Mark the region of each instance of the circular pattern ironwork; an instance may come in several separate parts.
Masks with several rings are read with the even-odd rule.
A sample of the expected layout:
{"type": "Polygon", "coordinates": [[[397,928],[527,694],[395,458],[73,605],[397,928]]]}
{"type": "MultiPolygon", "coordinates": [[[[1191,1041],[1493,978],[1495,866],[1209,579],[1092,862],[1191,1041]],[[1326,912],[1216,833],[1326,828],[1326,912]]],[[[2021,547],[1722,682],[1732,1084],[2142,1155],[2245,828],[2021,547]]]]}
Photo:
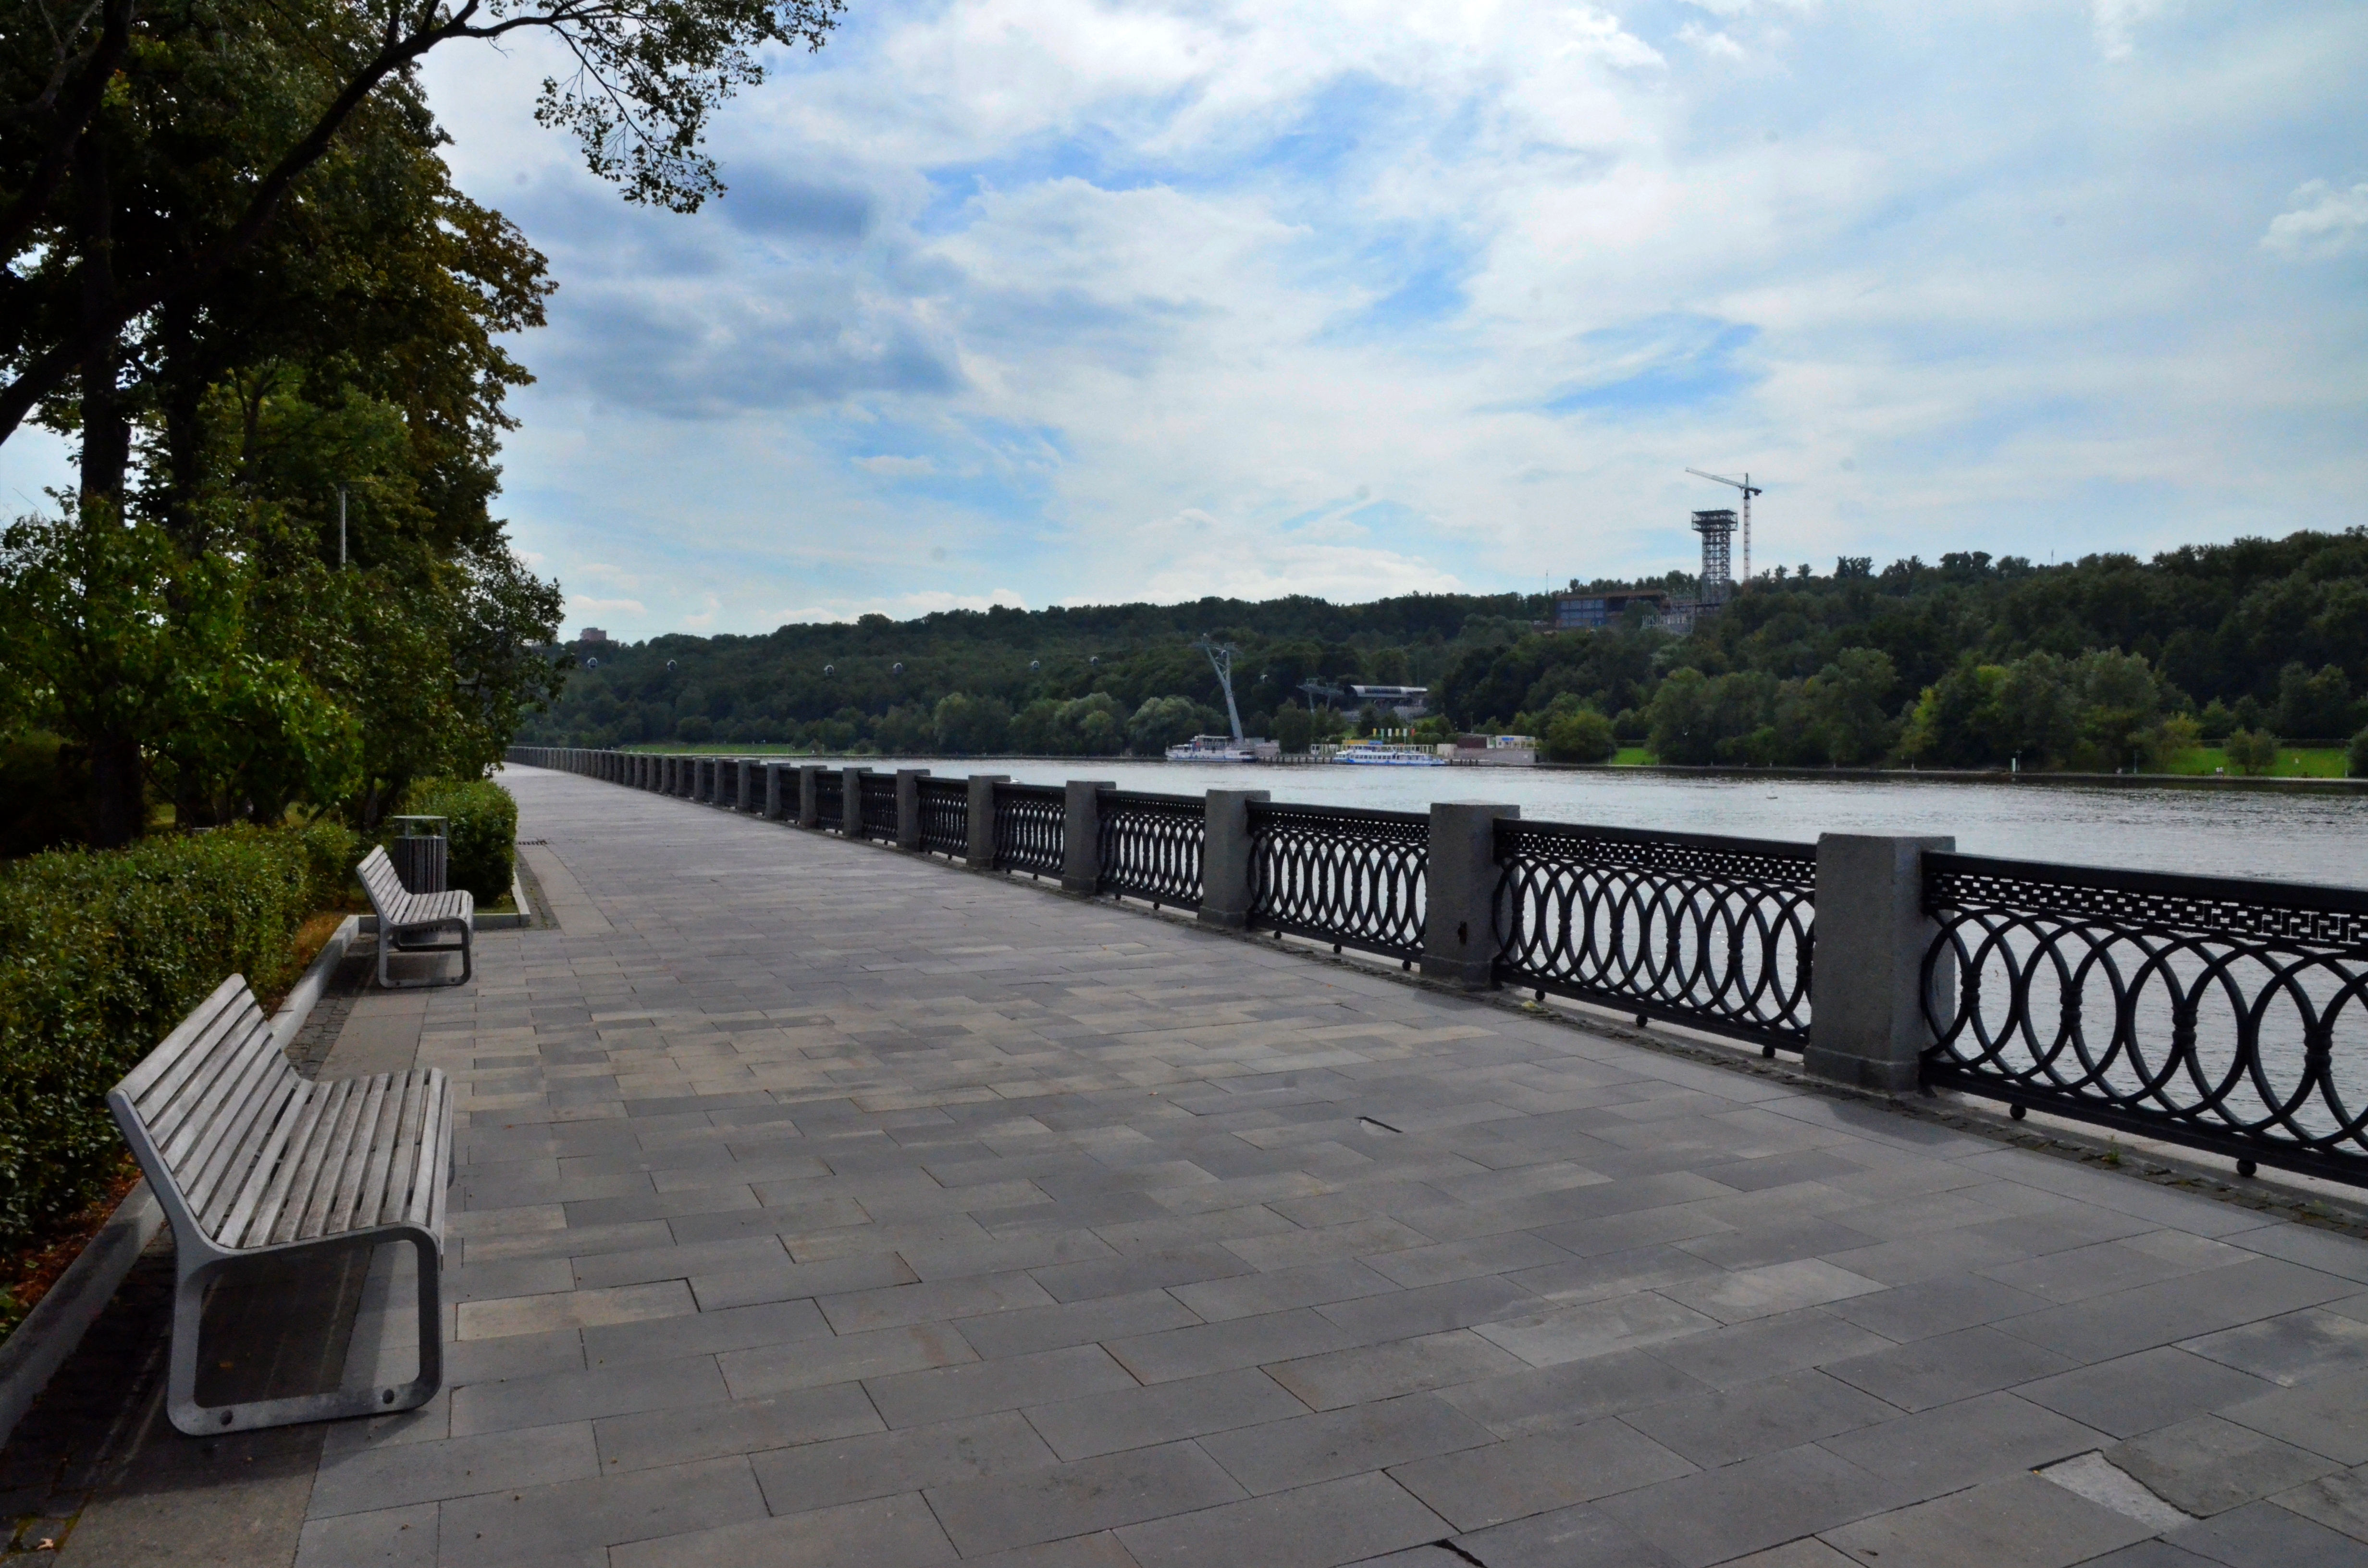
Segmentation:
{"type": "Polygon", "coordinates": [[[1784,1049],[1804,1050],[1808,1040],[1814,942],[1815,851],[1808,846],[1699,835],[1656,835],[1509,820],[1497,824],[1497,849],[1500,870],[1495,914],[1499,974],[1522,984],[1784,1049]]]}

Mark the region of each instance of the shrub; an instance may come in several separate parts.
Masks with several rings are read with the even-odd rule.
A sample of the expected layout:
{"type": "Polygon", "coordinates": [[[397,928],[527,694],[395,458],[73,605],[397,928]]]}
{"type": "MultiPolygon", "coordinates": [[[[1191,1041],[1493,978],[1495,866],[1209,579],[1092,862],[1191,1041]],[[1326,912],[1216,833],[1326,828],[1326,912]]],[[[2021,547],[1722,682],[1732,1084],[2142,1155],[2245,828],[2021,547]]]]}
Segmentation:
{"type": "Polygon", "coordinates": [[[2239,730],[2231,733],[2223,744],[2227,763],[2247,776],[2257,777],[2269,773],[2275,765],[2277,743],[2274,736],[2262,730],[2239,730]]]}
{"type": "Polygon", "coordinates": [[[403,812],[409,814],[448,817],[448,886],[469,891],[479,903],[492,903],[508,895],[512,882],[517,810],[515,800],[495,783],[479,780],[430,779],[416,782],[404,792],[403,812]]]}
{"type": "Polygon", "coordinates": [[[1612,759],[1619,746],[1611,721],[1589,710],[1554,720],[1543,737],[1546,760],[1560,763],[1601,763],[1612,759]]]}
{"type": "Polygon", "coordinates": [[[240,827],[146,841],[119,851],[65,850],[39,855],[0,869],[0,1249],[15,1250],[93,1199],[120,1164],[121,1146],[104,1103],[105,1093],[228,974],[242,972],[260,994],[277,994],[294,979],[293,933],[310,914],[340,899],[358,849],[351,832],[325,821],[300,830],[240,827]]]}
{"type": "Polygon", "coordinates": [[[2368,778],[2368,729],[2363,729],[2352,737],[2348,749],[2348,774],[2354,778],[2368,778]]]}

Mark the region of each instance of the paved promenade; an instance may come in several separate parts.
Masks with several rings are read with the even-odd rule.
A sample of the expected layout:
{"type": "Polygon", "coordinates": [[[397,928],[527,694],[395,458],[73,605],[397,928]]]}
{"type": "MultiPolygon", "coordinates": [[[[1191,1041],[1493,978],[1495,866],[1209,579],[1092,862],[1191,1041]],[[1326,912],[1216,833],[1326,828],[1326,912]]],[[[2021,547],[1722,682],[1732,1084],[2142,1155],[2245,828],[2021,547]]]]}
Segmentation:
{"type": "Polygon", "coordinates": [[[2368,1244],[1251,943],[688,803],[522,767],[508,771],[537,873],[567,927],[485,938],[476,983],[427,1000],[416,1049],[462,1085],[448,1393],[415,1415],[330,1428],[311,1483],[297,1562],[503,1568],[923,1564],[1655,1568],[2367,1564],[2368,1244]]]}

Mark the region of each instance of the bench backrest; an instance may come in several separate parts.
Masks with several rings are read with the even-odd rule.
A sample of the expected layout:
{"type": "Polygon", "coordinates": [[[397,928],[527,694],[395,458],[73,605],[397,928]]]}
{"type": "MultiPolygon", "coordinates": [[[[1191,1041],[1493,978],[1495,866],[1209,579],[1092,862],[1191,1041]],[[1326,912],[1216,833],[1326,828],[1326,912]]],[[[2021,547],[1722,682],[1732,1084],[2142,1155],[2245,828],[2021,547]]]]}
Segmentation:
{"type": "Polygon", "coordinates": [[[357,873],[376,911],[384,918],[405,904],[413,896],[404,885],[384,846],[374,846],[357,868],[357,873]]]}
{"type": "Polygon", "coordinates": [[[120,1123],[136,1120],[154,1153],[142,1161],[153,1181],[171,1184],[190,1216],[209,1237],[236,1237],[266,1198],[266,1184],[248,1179],[260,1160],[268,1171],[286,1137],[286,1109],[307,1086],[274,1039],[270,1026],[243,976],[233,974],[112,1090],[108,1097],[120,1123]]]}

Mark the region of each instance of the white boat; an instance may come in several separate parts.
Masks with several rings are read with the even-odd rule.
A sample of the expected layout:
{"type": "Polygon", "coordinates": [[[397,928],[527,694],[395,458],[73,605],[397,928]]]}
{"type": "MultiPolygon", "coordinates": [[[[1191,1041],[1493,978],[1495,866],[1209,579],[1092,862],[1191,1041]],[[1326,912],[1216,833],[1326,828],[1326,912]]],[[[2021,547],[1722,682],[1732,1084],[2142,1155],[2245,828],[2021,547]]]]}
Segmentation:
{"type": "Polygon", "coordinates": [[[1332,762],[1355,766],[1418,767],[1445,767],[1448,763],[1433,748],[1409,744],[1363,743],[1344,747],[1332,757],[1332,762]]]}
{"type": "Polygon", "coordinates": [[[1255,738],[1235,739],[1229,735],[1195,735],[1190,742],[1167,747],[1166,757],[1172,762],[1212,764],[1252,763],[1271,759],[1268,750],[1274,744],[1255,738]]]}

